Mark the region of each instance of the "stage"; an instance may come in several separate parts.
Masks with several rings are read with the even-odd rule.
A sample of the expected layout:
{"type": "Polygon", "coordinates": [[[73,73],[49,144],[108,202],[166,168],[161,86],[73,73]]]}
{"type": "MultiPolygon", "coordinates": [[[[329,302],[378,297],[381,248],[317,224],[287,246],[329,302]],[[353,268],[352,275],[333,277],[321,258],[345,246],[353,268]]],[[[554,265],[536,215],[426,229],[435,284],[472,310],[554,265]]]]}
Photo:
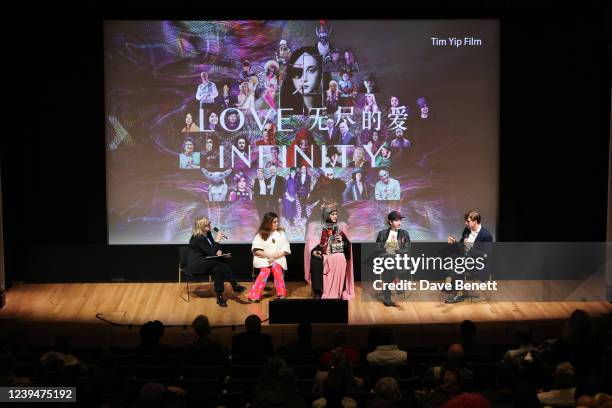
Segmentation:
{"type": "MultiPolygon", "coordinates": [[[[186,301],[185,284],[171,283],[92,283],[70,284],[16,284],[7,291],[7,304],[0,312],[0,332],[17,340],[29,343],[50,343],[59,334],[70,333],[77,343],[101,342],[111,345],[128,341],[134,343],[138,341],[137,326],[151,320],[161,320],[167,327],[165,338],[179,343],[190,340],[192,333],[189,326],[197,314],[207,315],[212,326],[222,326],[215,331],[221,337],[230,337],[249,314],[258,314],[264,322],[264,330],[271,334],[280,342],[290,341],[295,335],[295,325],[267,325],[269,302],[274,299],[274,288],[258,303],[247,302],[245,294],[234,297],[228,283],[226,294],[230,297],[227,308],[219,308],[207,283],[189,284],[196,290],[191,292],[190,303],[186,301]]],[[[330,341],[331,332],[340,329],[349,330],[355,342],[362,343],[367,337],[367,330],[373,325],[391,325],[396,334],[406,338],[403,342],[417,344],[448,343],[457,332],[458,323],[466,319],[478,322],[480,335],[494,342],[504,342],[512,339],[513,328],[522,323],[534,325],[542,338],[559,335],[564,321],[577,308],[583,309],[601,324],[605,324],[605,318],[612,309],[612,305],[606,302],[496,302],[484,300],[454,304],[444,304],[442,296],[436,296],[436,301],[411,301],[400,296],[393,297],[399,307],[385,307],[381,302],[363,301],[361,283],[356,284],[356,298],[349,302],[349,326],[330,324],[315,325],[315,342],[324,345],[330,341]]],[[[287,282],[289,300],[310,298],[310,287],[304,283],[287,282]]],[[[248,288],[251,282],[242,282],[248,288]]]]}

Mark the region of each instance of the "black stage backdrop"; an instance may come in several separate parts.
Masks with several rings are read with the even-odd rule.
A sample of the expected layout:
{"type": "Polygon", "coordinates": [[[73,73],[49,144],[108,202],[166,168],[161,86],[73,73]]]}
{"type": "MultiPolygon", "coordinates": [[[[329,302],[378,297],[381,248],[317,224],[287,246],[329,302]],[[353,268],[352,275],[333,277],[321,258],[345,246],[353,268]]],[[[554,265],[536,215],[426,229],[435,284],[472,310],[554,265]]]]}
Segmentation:
{"type": "MultiPolygon", "coordinates": [[[[4,84],[14,91],[15,98],[4,98],[5,105],[14,104],[3,119],[8,128],[3,134],[1,155],[7,280],[60,282],[81,281],[171,281],[177,278],[178,249],[176,245],[107,246],[105,182],[103,52],[102,21],[106,19],[304,18],[303,14],[266,16],[192,13],[195,8],[180,4],[163,7],[145,7],[126,10],[116,2],[105,2],[103,6],[92,6],[77,16],[42,9],[24,14],[24,19],[14,20],[6,64],[13,73],[4,77],[4,84]]],[[[355,15],[357,8],[349,8],[347,18],[361,18],[501,18],[500,206],[497,241],[605,241],[610,98],[609,23],[609,5],[593,6],[586,2],[570,9],[552,2],[533,9],[522,2],[506,8],[491,8],[480,1],[449,5],[447,1],[431,3],[395,14],[391,6],[378,8],[375,15],[355,15]]],[[[301,280],[303,245],[293,245],[289,280],[301,280]]],[[[250,256],[234,265],[242,278],[250,278],[250,256]]],[[[478,152],[457,151],[458,162],[478,156],[478,152]]],[[[249,245],[237,245],[231,252],[249,255],[249,245]]],[[[328,11],[330,19],[346,13],[328,11]]],[[[463,224],[457,219],[457,229],[456,234],[463,224]]]]}

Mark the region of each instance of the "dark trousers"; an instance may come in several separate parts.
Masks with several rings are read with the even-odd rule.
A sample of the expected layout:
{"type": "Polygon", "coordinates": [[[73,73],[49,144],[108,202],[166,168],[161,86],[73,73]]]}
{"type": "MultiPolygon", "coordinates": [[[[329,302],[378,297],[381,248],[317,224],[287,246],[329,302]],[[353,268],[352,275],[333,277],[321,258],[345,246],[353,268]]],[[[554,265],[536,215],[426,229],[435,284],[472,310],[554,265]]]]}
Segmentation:
{"type": "MultiPolygon", "coordinates": [[[[260,220],[263,219],[264,214],[268,212],[269,210],[269,201],[270,197],[266,196],[254,195],[254,199],[256,207],[257,212],[260,219],[260,220]]],[[[260,188],[257,186],[256,184],[256,188],[260,188]]]]}
{"type": "Polygon", "coordinates": [[[311,254],[310,270],[311,278],[311,282],[312,290],[316,292],[323,292],[323,262],[321,258],[318,258],[311,254]]]}
{"type": "MultiPolygon", "coordinates": [[[[391,270],[385,270],[382,274],[382,278],[383,282],[388,283],[392,283],[395,279],[399,278],[399,273],[397,270],[393,269],[391,270]]],[[[383,299],[386,301],[391,301],[391,290],[385,288],[383,291],[383,299]]],[[[397,294],[401,294],[404,292],[400,290],[395,290],[397,294]]]]}
{"type": "Polygon", "coordinates": [[[234,286],[237,284],[234,273],[230,267],[226,262],[218,260],[210,260],[210,259],[205,262],[206,271],[212,276],[214,283],[215,292],[219,294],[223,293],[224,289],[224,283],[226,280],[231,282],[232,286],[234,286]]]}

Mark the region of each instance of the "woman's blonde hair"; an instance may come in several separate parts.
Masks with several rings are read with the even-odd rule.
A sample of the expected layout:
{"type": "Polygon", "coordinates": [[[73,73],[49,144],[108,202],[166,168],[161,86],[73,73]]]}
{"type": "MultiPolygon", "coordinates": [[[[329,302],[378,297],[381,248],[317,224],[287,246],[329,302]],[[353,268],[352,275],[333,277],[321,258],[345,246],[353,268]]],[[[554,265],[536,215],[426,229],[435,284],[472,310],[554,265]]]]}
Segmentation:
{"type": "Polygon", "coordinates": [[[361,153],[361,161],[364,162],[365,162],[365,150],[363,147],[359,146],[360,147],[356,147],[353,153],[353,161],[356,161],[357,155],[356,156],[357,151],[360,151],[361,153]]]}
{"type": "Polygon", "coordinates": [[[200,216],[195,219],[194,224],[192,231],[193,236],[206,235],[206,233],[204,230],[205,227],[210,225],[210,220],[205,216],[200,216]]]}

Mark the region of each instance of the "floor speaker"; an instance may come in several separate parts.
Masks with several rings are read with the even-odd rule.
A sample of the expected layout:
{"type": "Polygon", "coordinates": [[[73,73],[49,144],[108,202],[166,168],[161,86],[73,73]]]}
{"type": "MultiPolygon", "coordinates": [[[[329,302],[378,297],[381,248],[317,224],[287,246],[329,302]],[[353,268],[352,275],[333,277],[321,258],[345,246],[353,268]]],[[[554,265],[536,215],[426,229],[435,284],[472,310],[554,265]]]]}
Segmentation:
{"type": "Polygon", "coordinates": [[[304,321],[312,323],[348,323],[348,301],[340,299],[277,299],[269,303],[269,324],[284,324],[299,323],[304,321]]]}

